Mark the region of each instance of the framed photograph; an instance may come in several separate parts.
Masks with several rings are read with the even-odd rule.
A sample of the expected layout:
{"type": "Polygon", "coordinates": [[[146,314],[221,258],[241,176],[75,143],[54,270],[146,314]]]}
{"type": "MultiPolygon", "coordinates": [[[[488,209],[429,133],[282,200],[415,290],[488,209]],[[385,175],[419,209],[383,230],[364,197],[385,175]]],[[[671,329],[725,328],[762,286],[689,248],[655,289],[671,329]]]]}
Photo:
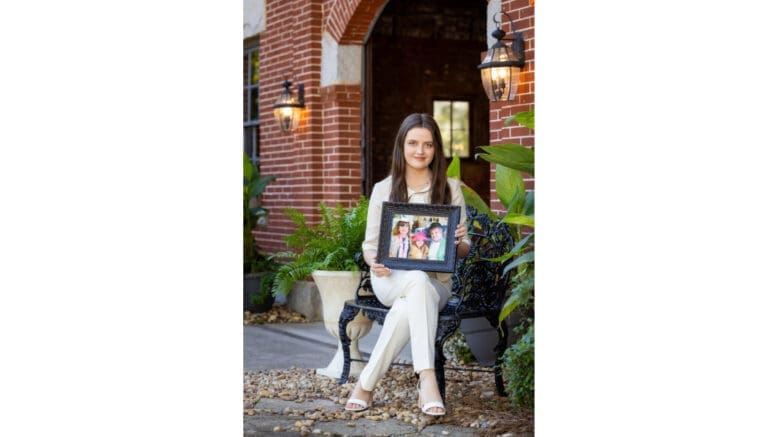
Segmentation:
{"type": "Polygon", "coordinates": [[[453,272],[455,263],[456,250],[454,233],[460,219],[460,206],[383,202],[378,249],[377,262],[395,269],[453,272]]]}

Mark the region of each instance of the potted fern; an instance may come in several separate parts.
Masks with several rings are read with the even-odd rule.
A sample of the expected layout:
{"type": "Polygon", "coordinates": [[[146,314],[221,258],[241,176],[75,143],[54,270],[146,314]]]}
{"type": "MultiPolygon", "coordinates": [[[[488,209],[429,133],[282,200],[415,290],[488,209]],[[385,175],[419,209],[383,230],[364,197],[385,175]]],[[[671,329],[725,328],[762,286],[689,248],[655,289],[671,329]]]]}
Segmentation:
{"type": "MultiPolygon", "coordinates": [[[[365,233],[368,205],[368,201],[363,195],[354,206],[347,209],[340,204],[330,207],[323,202],[319,203],[320,224],[310,227],[305,217],[298,209],[286,208],[283,213],[295,224],[295,230],[284,239],[290,251],[275,254],[273,258],[291,260],[278,269],[273,285],[273,292],[276,296],[280,295],[287,296],[296,281],[302,281],[312,277],[320,294],[322,305],[322,317],[327,330],[334,338],[339,339],[339,316],[345,301],[352,298],[360,279],[359,267],[355,261],[355,255],[360,252],[365,233]]],[[[367,334],[371,328],[373,322],[360,314],[347,326],[347,334],[352,340],[350,348],[352,358],[361,359],[357,340],[367,334]]],[[[338,340],[338,349],[327,367],[317,369],[317,373],[338,379],[342,371],[343,361],[342,349],[338,340]]],[[[363,367],[363,363],[355,362],[362,366],[352,366],[350,375],[357,376],[363,367]]]]}
{"type": "Polygon", "coordinates": [[[260,253],[254,239],[252,231],[259,221],[265,217],[267,213],[266,209],[261,206],[260,197],[269,182],[275,179],[275,176],[261,176],[257,167],[244,152],[244,214],[243,218],[244,254],[244,311],[257,312],[262,312],[270,309],[274,301],[271,287],[273,278],[278,266],[275,261],[260,253]]]}

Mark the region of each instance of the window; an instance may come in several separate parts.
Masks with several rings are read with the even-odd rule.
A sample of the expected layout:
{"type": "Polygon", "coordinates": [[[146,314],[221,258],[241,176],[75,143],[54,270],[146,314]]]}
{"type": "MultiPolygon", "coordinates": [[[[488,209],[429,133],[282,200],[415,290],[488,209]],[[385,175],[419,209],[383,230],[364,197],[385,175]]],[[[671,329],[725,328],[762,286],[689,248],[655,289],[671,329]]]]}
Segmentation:
{"type": "Polygon", "coordinates": [[[440,127],[443,143],[443,150],[446,158],[456,155],[462,158],[466,158],[470,157],[470,105],[469,101],[440,100],[433,100],[433,117],[440,127]]]}
{"type": "Polygon", "coordinates": [[[243,88],[244,86],[244,150],[250,158],[252,162],[257,163],[259,155],[259,51],[258,40],[253,45],[246,44],[243,61],[244,69],[243,88]]]}

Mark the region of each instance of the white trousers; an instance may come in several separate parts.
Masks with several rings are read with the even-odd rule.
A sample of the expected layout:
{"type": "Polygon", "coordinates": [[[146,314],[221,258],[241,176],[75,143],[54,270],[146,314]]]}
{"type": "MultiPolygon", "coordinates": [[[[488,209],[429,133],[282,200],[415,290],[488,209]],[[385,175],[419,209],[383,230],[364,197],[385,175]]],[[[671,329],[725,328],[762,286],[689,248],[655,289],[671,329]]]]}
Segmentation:
{"type": "Polygon", "coordinates": [[[361,387],[371,392],[379,380],[385,373],[404,346],[410,341],[414,372],[434,368],[434,346],[437,327],[438,313],[446,304],[451,295],[450,290],[440,282],[422,271],[392,270],[390,275],[385,277],[372,276],[371,281],[376,297],[385,305],[390,307],[378,339],[366,366],[361,373],[359,379],[361,387]]]}

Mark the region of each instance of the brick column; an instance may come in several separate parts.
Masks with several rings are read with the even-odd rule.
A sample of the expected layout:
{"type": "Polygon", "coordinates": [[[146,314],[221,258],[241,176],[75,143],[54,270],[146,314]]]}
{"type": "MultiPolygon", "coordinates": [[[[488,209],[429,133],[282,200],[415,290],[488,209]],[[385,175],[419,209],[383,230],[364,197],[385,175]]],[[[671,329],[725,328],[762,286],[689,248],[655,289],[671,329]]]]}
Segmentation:
{"type": "Polygon", "coordinates": [[[324,150],[323,177],[327,188],[323,198],[326,202],[333,205],[338,202],[348,206],[353,205],[361,193],[362,174],[361,169],[361,85],[330,85],[321,89],[321,99],[323,107],[323,146],[324,150]]]}
{"type": "MultiPolygon", "coordinates": [[[[490,10],[495,9],[507,12],[513,18],[516,30],[522,32],[525,40],[525,46],[526,64],[522,69],[517,99],[513,101],[490,103],[490,145],[495,145],[509,143],[517,143],[527,146],[534,147],[534,133],[527,128],[513,124],[505,126],[505,119],[517,113],[529,110],[534,106],[534,11],[533,0],[501,0],[501,6],[497,0],[491,0],[490,10]]],[[[494,210],[503,210],[502,206],[496,194],[495,181],[495,165],[491,164],[491,202],[490,207],[494,210]]],[[[513,32],[507,16],[503,15],[496,18],[502,22],[502,30],[506,32],[506,38],[511,37],[513,32]]],[[[525,178],[527,189],[534,189],[534,178],[525,178]]],[[[493,29],[492,12],[487,18],[490,25],[488,30],[489,34],[493,29]]]]}
{"type": "Polygon", "coordinates": [[[261,252],[267,253],[288,249],[282,239],[294,229],[293,225],[283,213],[283,208],[292,207],[299,209],[314,221],[318,203],[326,190],[322,169],[321,99],[319,94],[321,59],[321,43],[323,20],[322,0],[267,0],[266,30],[260,34],[260,170],[263,175],[275,175],[278,179],[269,185],[262,198],[263,206],[269,210],[268,225],[257,230],[255,236],[261,252]],[[305,86],[305,112],[298,129],[290,133],[282,133],[273,116],[273,105],[280,95],[283,79],[293,80],[295,92],[297,83],[302,82],[305,86]]]}

